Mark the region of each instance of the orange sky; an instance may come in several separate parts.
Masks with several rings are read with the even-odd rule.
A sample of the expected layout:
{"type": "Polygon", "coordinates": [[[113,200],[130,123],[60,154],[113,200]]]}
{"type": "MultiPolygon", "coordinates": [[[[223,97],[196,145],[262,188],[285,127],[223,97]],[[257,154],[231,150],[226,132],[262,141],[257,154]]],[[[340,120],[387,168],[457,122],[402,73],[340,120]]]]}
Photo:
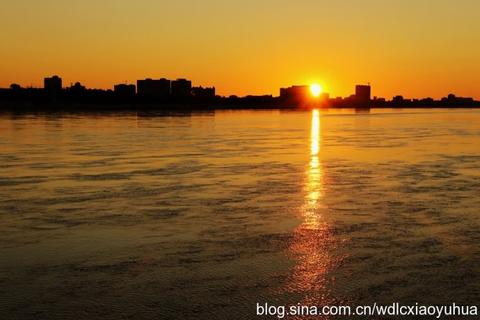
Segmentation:
{"type": "Polygon", "coordinates": [[[280,86],[318,82],[333,96],[352,94],[355,83],[372,82],[373,95],[389,97],[402,93],[405,97],[443,96],[449,93],[480,98],[480,18],[480,1],[472,0],[351,0],[347,1],[307,0],[245,0],[239,1],[217,0],[164,1],[146,0],[88,0],[76,1],[54,0],[17,0],[4,3],[0,12],[0,35],[3,43],[0,52],[0,87],[6,87],[14,82],[23,85],[41,86],[43,76],[57,74],[63,77],[65,85],[77,81],[89,87],[111,88],[114,83],[130,82],[147,77],[189,78],[197,85],[216,86],[218,94],[277,94],[280,86]]]}

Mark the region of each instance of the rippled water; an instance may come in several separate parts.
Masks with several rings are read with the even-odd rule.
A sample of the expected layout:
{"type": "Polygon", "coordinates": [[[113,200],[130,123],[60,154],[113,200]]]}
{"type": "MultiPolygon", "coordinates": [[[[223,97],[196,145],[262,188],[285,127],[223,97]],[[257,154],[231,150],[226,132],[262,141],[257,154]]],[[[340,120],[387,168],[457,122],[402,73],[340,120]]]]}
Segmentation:
{"type": "Polygon", "coordinates": [[[118,114],[114,115],[0,115],[0,318],[11,319],[254,319],[256,303],[287,304],[316,304],[333,303],[356,304],[393,302],[442,304],[455,302],[475,305],[480,297],[480,111],[467,110],[372,110],[369,114],[335,110],[300,112],[252,111],[173,115],[118,114]]]}

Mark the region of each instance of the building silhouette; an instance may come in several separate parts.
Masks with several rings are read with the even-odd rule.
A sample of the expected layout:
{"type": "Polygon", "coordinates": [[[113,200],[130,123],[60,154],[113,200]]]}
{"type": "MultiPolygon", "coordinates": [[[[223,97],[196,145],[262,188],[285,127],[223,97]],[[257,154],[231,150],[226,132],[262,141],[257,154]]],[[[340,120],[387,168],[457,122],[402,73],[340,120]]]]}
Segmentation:
{"type": "Polygon", "coordinates": [[[468,105],[474,103],[474,99],[470,97],[457,97],[456,95],[452,94],[448,94],[448,96],[441,99],[441,101],[444,105],[451,106],[455,106],[468,105]]]}
{"type": "Polygon", "coordinates": [[[114,93],[117,98],[134,98],[136,94],[136,89],[135,85],[131,84],[116,84],[118,85],[114,85],[114,93]]]}
{"type": "Polygon", "coordinates": [[[171,93],[170,80],[164,78],[156,80],[148,78],[143,80],[137,80],[137,93],[139,97],[146,98],[169,98],[171,93]]]}
{"type": "Polygon", "coordinates": [[[281,101],[297,106],[303,105],[309,101],[310,95],[310,86],[304,85],[296,85],[286,88],[280,88],[280,97],[281,101]]]}
{"type": "Polygon", "coordinates": [[[70,86],[69,91],[81,94],[82,93],[86,90],[86,87],[81,84],[80,82],[76,82],[75,84],[70,86]]]}
{"type": "Polygon", "coordinates": [[[357,103],[361,106],[365,106],[369,104],[371,99],[371,86],[369,85],[356,85],[355,90],[355,99],[357,103]]]}
{"type": "Polygon", "coordinates": [[[183,98],[190,97],[192,94],[192,82],[186,79],[178,79],[171,82],[171,93],[172,97],[177,98],[183,98]]]}
{"type": "Polygon", "coordinates": [[[48,94],[57,94],[61,92],[62,90],[62,79],[59,77],[55,75],[56,76],[48,77],[44,78],[44,91],[48,94]]]}
{"type": "Polygon", "coordinates": [[[201,99],[214,98],[216,94],[215,91],[215,87],[204,87],[206,88],[199,86],[201,87],[193,87],[191,91],[193,97],[201,99]]]}

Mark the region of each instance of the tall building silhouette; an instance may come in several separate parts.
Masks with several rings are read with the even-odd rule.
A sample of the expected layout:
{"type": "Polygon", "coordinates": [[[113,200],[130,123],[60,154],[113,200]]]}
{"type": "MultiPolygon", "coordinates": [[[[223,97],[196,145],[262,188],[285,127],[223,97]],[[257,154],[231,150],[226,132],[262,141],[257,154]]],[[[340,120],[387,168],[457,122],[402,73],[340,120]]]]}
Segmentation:
{"type": "Polygon", "coordinates": [[[167,98],[170,96],[171,90],[170,84],[170,80],[164,78],[156,80],[148,78],[143,80],[137,80],[137,92],[138,96],[146,98],[167,98]]]}
{"type": "Polygon", "coordinates": [[[55,75],[56,76],[48,77],[44,78],[44,91],[50,94],[56,94],[62,91],[62,79],[59,77],[55,75]]]}
{"type": "Polygon", "coordinates": [[[371,86],[369,85],[356,85],[355,90],[355,99],[357,103],[362,104],[367,104],[370,102],[371,98],[371,86]]]}
{"type": "Polygon", "coordinates": [[[171,92],[172,96],[178,98],[183,97],[187,97],[191,96],[192,92],[192,82],[186,79],[178,79],[171,82],[171,92]]]}

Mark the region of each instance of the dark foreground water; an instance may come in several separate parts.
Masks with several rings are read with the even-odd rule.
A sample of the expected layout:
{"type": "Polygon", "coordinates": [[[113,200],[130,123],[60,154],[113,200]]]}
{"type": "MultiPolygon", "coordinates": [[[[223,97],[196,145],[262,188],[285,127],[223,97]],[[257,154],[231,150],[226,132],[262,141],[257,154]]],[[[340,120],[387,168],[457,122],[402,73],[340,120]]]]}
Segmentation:
{"type": "Polygon", "coordinates": [[[387,110],[364,113],[337,110],[298,112],[261,111],[223,112],[177,116],[117,115],[1,115],[0,123],[0,319],[255,319],[256,302],[275,304],[363,304],[372,303],[477,304],[480,297],[480,112],[468,110],[387,110]]]}

